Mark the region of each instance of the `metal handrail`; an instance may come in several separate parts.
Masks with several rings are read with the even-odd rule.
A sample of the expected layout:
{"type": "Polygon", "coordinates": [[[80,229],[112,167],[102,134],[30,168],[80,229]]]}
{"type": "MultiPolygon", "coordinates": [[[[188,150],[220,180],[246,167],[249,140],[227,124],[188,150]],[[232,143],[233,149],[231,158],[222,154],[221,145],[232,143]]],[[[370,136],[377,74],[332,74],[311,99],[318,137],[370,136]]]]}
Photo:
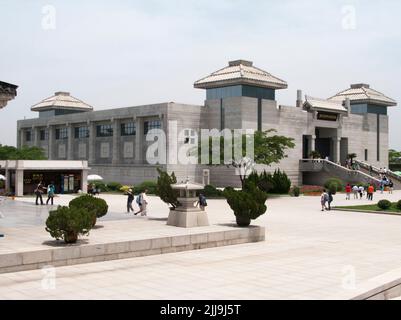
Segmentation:
{"type": "MultiPolygon", "coordinates": [[[[364,167],[367,169],[370,169],[368,168],[372,167],[373,171],[378,174],[382,174],[381,173],[379,168],[369,164],[369,163],[364,162],[359,160],[354,160],[355,162],[364,167]]],[[[392,171],[388,169],[386,169],[386,175],[394,178],[399,181],[401,181],[401,177],[400,176],[396,174],[392,171]]]]}
{"type": "Polygon", "coordinates": [[[301,161],[306,162],[311,162],[315,163],[318,162],[327,164],[342,170],[347,172],[349,174],[359,174],[364,176],[368,178],[377,182],[380,182],[380,180],[359,170],[355,170],[349,169],[338,164],[329,160],[325,159],[301,159],[301,161]]]}

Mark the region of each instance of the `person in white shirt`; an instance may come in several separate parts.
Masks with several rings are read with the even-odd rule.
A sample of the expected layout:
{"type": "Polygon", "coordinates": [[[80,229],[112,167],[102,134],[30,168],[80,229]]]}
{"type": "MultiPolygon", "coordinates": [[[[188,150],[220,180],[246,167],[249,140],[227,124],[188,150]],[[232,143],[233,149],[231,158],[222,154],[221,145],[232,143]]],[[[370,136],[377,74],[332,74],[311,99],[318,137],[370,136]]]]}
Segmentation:
{"type": "Polygon", "coordinates": [[[360,199],[362,199],[364,194],[365,190],[364,186],[361,185],[359,188],[359,191],[360,199]]]}
{"type": "Polygon", "coordinates": [[[354,185],[352,189],[353,190],[354,198],[354,199],[358,199],[359,197],[358,198],[359,192],[359,187],[356,185],[354,185]]]}
{"type": "Polygon", "coordinates": [[[147,206],[149,202],[149,199],[146,193],[149,191],[146,189],[139,195],[138,196],[137,203],[140,209],[139,211],[134,214],[136,215],[140,213],[141,213],[141,216],[147,216],[147,206]]]}

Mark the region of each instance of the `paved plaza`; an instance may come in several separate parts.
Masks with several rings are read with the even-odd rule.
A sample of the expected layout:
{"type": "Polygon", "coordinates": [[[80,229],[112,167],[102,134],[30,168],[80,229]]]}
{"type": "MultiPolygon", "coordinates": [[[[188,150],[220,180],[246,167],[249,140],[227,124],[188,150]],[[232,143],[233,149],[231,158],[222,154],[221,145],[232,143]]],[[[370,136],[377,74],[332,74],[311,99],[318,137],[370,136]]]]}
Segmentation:
{"type": "MultiPolygon", "coordinates": [[[[368,280],[401,267],[401,217],[395,216],[334,211],[321,213],[319,197],[277,197],[268,200],[268,212],[254,223],[266,226],[266,242],[261,242],[176,253],[61,267],[55,269],[37,270],[0,274],[0,299],[314,299],[343,298],[354,284],[348,280],[355,275],[355,288],[363,287],[368,280]]],[[[152,197],[148,218],[133,217],[124,214],[125,197],[117,195],[102,195],[110,205],[109,221],[100,220],[100,224],[113,224],[113,233],[119,238],[119,226],[139,223],[146,230],[148,219],[162,220],[167,217],[168,209],[159,199],[152,197]]],[[[6,233],[6,238],[0,239],[0,244],[8,238],[8,232],[18,228],[39,228],[39,222],[45,220],[46,208],[33,206],[33,198],[22,198],[8,205],[32,209],[32,215],[20,212],[20,225],[12,221],[13,212],[3,212],[5,216],[0,222],[0,230],[6,233]]],[[[225,200],[209,200],[208,212],[211,224],[232,223],[234,218],[225,200]]],[[[335,195],[335,205],[366,204],[366,199],[345,201],[345,195],[335,195]]],[[[401,191],[396,191],[392,196],[376,194],[375,201],[385,198],[395,201],[401,199],[401,191]]],[[[57,198],[57,203],[64,204],[70,200],[70,195],[57,198]]]]}

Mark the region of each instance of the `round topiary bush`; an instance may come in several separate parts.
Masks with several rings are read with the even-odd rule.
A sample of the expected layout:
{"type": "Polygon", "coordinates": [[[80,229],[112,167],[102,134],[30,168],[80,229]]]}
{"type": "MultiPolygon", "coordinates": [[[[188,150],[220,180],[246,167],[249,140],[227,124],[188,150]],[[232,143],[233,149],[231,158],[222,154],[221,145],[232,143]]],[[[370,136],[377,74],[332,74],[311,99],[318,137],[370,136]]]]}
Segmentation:
{"type": "Polygon", "coordinates": [[[299,197],[300,195],[300,188],[298,186],[294,186],[292,192],[295,197],[299,197]]]}
{"type": "Polygon", "coordinates": [[[400,210],[401,210],[401,200],[399,200],[396,205],[397,209],[400,210]]]}
{"type": "Polygon", "coordinates": [[[343,191],[345,183],[341,180],[336,178],[331,178],[327,180],[324,185],[325,188],[328,189],[334,193],[343,191]]]}
{"type": "Polygon", "coordinates": [[[386,200],[380,200],[377,205],[378,205],[379,208],[383,210],[387,210],[391,207],[392,203],[390,201],[386,200]]]}
{"type": "Polygon", "coordinates": [[[96,218],[98,218],[102,217],[106,215],[108,210],[108,206],[105,200],[100,198],[98,198],[88,194],[84,194],[70,201],[69,206],[71,207],[82,208],[86,209],[89,213],[91,213],[95,215],[95,217],[92,216],[93,222],[95,226],[96,223],[96,218]]]}
{"type": "Polygon", "coordinates": [[[255,186],[255,185],[251,183],[246,185],[244,189],[238,191],[233,189],[225,188],[224,194],[231,209],[233,210],[237,220],[237,224],[241,227],[249,226],[251,220],[257,219],[257,218],[265,213],[267,209],[265,203],[267,199],[268,195],[255,186]]]}
{"type": "Polygon", "coordinates": [[[57,209],[49,212],[49,215],[46,221],[46,231],[49,232],[52,237],[58,240],[63,239],[67,243],[75,243],[77,240],[79,235],[87,235],[92,227],[92,215],[86,209],[82,208],[73,207],[59,206],[57,209]]]}

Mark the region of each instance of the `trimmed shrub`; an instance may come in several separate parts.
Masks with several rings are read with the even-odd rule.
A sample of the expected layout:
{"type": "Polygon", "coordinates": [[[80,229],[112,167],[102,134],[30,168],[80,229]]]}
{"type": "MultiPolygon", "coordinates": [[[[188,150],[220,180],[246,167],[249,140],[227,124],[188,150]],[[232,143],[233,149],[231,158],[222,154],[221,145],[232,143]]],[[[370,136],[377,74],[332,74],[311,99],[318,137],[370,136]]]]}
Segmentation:
{"type": "Polygon", "coordinates": [[[343,191],[345,183],[341,180],[336,178],[331,178],[327,180],[324,185],[325,188],[328,189],[334,193],[343,191]]]}
{"type": "Polygon", "coordinates": [[[156,195],[157,193],[157,182],[151,181],[144,181],[138,186],[137,186],[133,189],[136,194],[143,192],[146,188],[148,190],[148,194],[156,195]]]}
{"type": "Polygon", "coordinates": [[[107,186],[104,182],[100,181],[93,181],[91,184],[95,185],[95,188],[100,190],[100,192],[105,192],[109,191],[108,187],[107,186]]]}
{"type": "Polygon", "coordinates": [[[276,194],[288,194],[290,190],[291,186],[291,182],[286,173],[281,171],[280,169],[277,169],[272,176],[273,188],[270,192],[276,194]]]}
{"type": "Polygon", "coordinates": [[[225,188],[224,194],[230,207],[234,212],[235,216],[237,216],[252,220],[256,219],[260,216],[266,212],[267,208],[265,203],[267,199],[268,195],[255,186],[253,183],[248,183],[243,190],[237,191],[231,188],[225,188]]]}
{"type": "Polygon", "coordinates": [[[392,203],[390,201],[386,200],[380,200],[377,205],[378,205],[379,208],[383,210],[388,210],[392,205],[392,203]]]}
{"type": "Polygon", "coordinates": [[[84,195],[79,196],[69,202],[69,206],[71,207],[82,208],[86,209],[88,212],[92,212],[97,215],[95,216],[98,218],[102,217],[107,214],[108,209],[108,205],[104,199],[98,198],[88,194],[84,194],[84,195]]]}
{"type": "Polygon", "coordinates": [[[271,174],[266,172],[267,171],[262,171],[264,172],[259,175],[259,179],[256,185],[261,190],[267,193],[271,192],[274,188],[274,184],[272,175],[271,174]]]}
{"type": "Polygon", "coordinates": [[[292,190],[292,192],[293,196],[298,197],[300,196],[300,188],[298,186],[294,186],[292,190]]]}
{"type": "Polygon", "coordinates": [[[119,191],[122,186],[120,183],[116,182],[109,182],[108,184],[107,182],[107,187],[108,191],[119,191]]]}
{"type": "Polygon", "coordinates": [[[401,210],[401,200],[399,200],[396,205],[397,209],[400,210],[401,210]]]}
{"type": "Polygon", "coordinates": [[[49,212],[49,215],[46,221],[46,231],[49,232],[52,237],[58,240],[63,239],[67,243],[72,243],[76,242],[79,235],[87,235],[92,227],[92,215],[85,209],[83,208],[60,206],[57,209],[49,212]]]}
{"type": "Polygon", "coordinates": [[[210,198],[219,198],[224,197],[223,191],[222,191],[218,189],[212,185],[206,185],[202,191],[198,193],[202,193],[205,197],[210,198]]]}
{"type": "Polygon", "coordinates": [[[170,175],[165,171],[164,171],[159,168],[157,168],[157,170],[159,174],[159,176],[157,180],[157,194],[161,199],[164,202],[170,205],[172,209],[174,209],[179,206],[179,202],[177,198],[178,197],[178,193],[176,190],[172,189],[171,185],[176,183],[177,181],[174,172],[170,175]]]}

